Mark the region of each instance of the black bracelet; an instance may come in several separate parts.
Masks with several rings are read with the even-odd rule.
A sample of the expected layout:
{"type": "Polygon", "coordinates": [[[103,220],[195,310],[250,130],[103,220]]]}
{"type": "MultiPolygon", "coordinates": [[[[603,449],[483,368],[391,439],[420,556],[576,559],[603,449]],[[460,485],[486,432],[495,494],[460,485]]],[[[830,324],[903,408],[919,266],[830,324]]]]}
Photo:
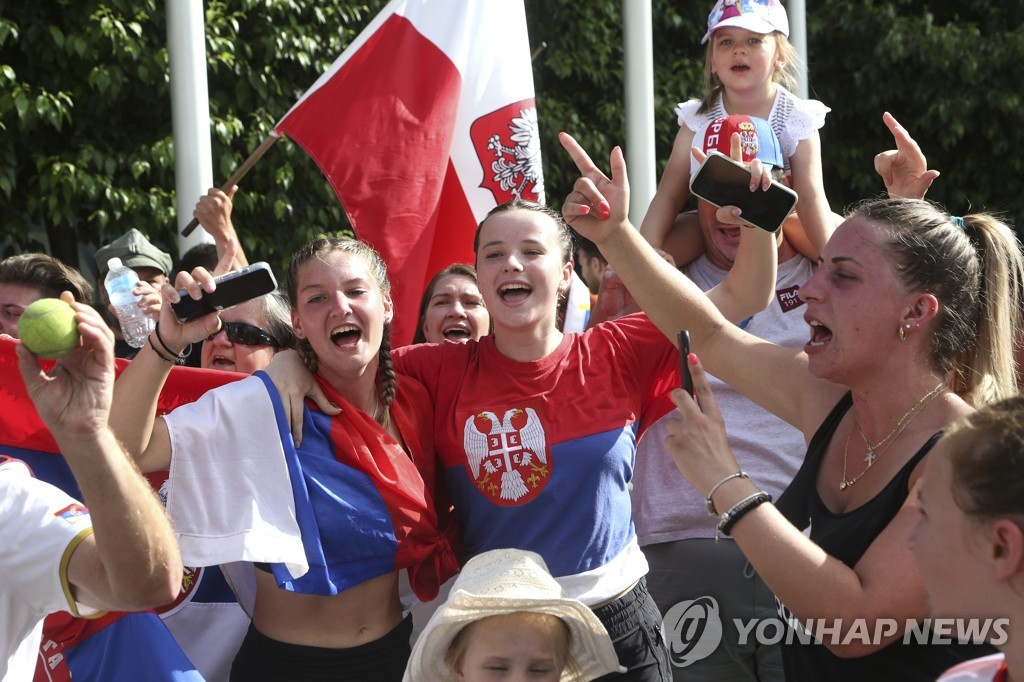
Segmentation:
{"type": "Polygon", "coordinates": [[[154,331],[160,344],[167,353],[169,355],[175,358],[175,362],[188,356],[181,352],[177,353],[170,349],[162,338],[159,328],[159,322],[157,322],[154,327],[154,331]]]}
{"type": "Polygon", "coordinates": [[[745,498],[737,503],[730,509],[721,515],[721,519],[717,527],[716,536],[716,542],[720,535],[730,536],[732,527],[747,513],[761,504],[772,501],[772,496],[762,490],[745,498]]]}
{"type": "Polygon", "coordinates": [[[170,364],[176,364],[176,360],[165,357],[157,348],[152,341],[152,335],[148,339],[150,346],[155,354],[163,361],[170,364]]]}

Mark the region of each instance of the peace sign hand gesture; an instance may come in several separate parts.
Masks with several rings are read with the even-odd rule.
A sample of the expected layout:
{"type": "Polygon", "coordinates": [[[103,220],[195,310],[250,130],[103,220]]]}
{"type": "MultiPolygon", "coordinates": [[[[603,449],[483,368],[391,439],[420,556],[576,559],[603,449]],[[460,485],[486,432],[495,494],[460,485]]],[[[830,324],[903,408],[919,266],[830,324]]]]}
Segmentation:
{"type": "Polygon", "coordinates": [[[619,228],[628,227],[629,188],[625,161],[621,148],[617,146],[612,150],[610,157],[611,179],[595,165],[587,153],[572,136],[562,131],[559,135],[560,142],[572,158],[581,174],[563,203],[562,213],[567,223],[588,239],[599,245],[619,228]]]}

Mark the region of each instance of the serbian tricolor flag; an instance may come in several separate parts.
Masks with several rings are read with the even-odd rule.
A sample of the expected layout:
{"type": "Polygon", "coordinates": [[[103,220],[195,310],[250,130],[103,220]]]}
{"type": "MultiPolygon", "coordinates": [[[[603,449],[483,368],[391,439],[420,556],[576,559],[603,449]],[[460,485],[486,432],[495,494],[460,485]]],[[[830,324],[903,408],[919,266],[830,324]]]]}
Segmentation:
{"type": "Polygon", "coordinates": [[[385,8],[279,122],[275,130],[292,138],[314,159],[332,184],[359,238],[371,243],[386,259],[393,285],[392,296],[397,307],[393,338],[396,346],[412,342],[420,295],[434,272],[455,262],[473,263],[472,241],[476,226],[490,208],[514,198],[543,201],[543,178],[529,46],[523,0],[395,0],[385,8]]]}
{"type": "Polygon", "coordinates": [[[325,395],[342,409],[340,414],[331,418],[306,405],[301,446],[292,440],[282,399],[266,373],[261,372],[213,392],[165,417],[174,460],[167,488],[167,505],[185,562],[205,565],[241,563],[265,564],[283,590],[329,597],[379,576],[407,568],[411,585],[421,600],[433,600],[444,581],[459,569],[448,526],[441,532],[438,509],[419,469],[435,465],[427,389],[408,377],[398,376],[398,390],[389,412],[409,452],[369,417],[321,382],[325,395]]]}

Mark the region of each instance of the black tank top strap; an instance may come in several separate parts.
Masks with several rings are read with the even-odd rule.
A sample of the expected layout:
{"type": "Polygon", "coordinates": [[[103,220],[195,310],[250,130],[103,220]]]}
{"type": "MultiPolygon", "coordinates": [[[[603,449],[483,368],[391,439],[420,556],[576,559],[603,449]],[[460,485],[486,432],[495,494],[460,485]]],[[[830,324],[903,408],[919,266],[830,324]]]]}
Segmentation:
{"type": "Polygon", "coordinates": [[[915,468],[934,446],[943,433],[943,429],[934,433],[908,461],[896,476],[894,477],[893,482],[898,484],[900,488],[909,490],[909,480],[915,468]]]}
{"type": "Polygon", "coordinates": [[[796,528],[805,529],[809,523],[811,510],[810,505],[812,495],[815,491],[817,472],[831,439],[843,418],[852,405],[852,392],[847,392],[837,403],[818,428],[809,443],[804,460],[795,477],[776,503],[778,509],[796,528]]]}

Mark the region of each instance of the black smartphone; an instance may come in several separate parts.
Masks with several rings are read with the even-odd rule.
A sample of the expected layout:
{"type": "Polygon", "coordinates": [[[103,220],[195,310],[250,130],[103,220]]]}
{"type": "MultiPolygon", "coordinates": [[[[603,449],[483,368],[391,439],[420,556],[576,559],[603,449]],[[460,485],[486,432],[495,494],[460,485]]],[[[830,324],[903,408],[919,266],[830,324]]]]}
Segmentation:
{"type": "Polygon", "coordinates": [[[695,397],[693,382],[689,367],[688,356],[690,353],[690,339],[688,330],[683,330],[679,332],[679,348],[680,376],[683,389],[691,396],[695,397]]]}
{"type": "Polygon", "coordinates": [[[269,265],[265,262],[259,262],[215,278],[216,288],[214,292],[206,293],[198,300],[193,299],[184,288],[178,292],[181,297],[180,302],[172,304],[172,308],[178,320],[184,323],[215,311],[219,311],[272,292],[277,288],[277,283],[269,265]]]}
{"type": "Polygon", "coordinates": [[[741,220],[752,225],[771,232],[778,230],[797,203],[798,196],[794,191],[774,181],[767,191],[749,189],[751,174],[747,167],[716,151],[711,151],[690,182],[690,189],[693,194],[718,207],[735,205],[741,209],[741,220]]]}

